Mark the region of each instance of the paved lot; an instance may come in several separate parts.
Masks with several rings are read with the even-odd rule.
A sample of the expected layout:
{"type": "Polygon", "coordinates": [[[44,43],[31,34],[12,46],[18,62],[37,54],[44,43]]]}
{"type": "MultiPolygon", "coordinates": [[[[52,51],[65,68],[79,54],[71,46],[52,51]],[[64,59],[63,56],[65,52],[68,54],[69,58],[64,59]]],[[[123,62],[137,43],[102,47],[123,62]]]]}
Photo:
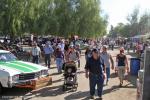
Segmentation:
{"type": "MultiPolygon", "coordinates": [[[[11,98],[14,100],[22,100],[22,96],[24,96],[24,100],[88,100],[89,92],[89,84],[88,79],[85,78],[84,73],[84,67],[85,63],[84,56],[82,56],[81,60],[81,64],[82,66],[80,70],[78,70],[78,82],[79,84],[78,89],[76,92],[72,91],[63,92],[62,89],[63,79],[63,75],[57,74],[57,71],[55,65],[50,71],[53,79],[53,83],[52,85],[41,89],[33,92],[31,94],[31,91],[26,89],[20,89],[16,88],[10,89],[6,89],[5,93],[2,95],[5,96],[20,96],[15,98],[13,97],[11,98]]],[[[108,86],[104,86],[104,91],[103,96],[104,100],[136,100],[136,77],[134,76],[129,76],[127,81],[124,82],[124,86],[121,88],[118,87],[119,83],[118,79],[114,73],[114,71],[111,71],[111,78],[109,83],[108,86]]],[[[117,50],[113,51],[109,51],[112,55],[113,56],[115,57],[118,52],[117,50]]],[[[129,58],[132,56],[128,55],[129,58]]]]}

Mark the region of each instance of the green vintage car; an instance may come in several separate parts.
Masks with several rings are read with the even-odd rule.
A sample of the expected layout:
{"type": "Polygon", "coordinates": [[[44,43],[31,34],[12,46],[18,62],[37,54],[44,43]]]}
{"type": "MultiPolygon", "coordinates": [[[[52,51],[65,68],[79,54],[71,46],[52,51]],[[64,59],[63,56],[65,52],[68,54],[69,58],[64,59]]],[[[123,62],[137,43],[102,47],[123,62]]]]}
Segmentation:
{"type": "Polygon", "coordinates": [[[39,79],[44,77],[45,79],[48,75],[48,68],[40,65],[35,64],[28,62],[26,62],[18,60],[17,59],[11,52],[3,50],[0,50],[0,94],[2,91],[3,87],[9,88],[23,86],[34,84],[31,82],[34,82],[39,79]]]}

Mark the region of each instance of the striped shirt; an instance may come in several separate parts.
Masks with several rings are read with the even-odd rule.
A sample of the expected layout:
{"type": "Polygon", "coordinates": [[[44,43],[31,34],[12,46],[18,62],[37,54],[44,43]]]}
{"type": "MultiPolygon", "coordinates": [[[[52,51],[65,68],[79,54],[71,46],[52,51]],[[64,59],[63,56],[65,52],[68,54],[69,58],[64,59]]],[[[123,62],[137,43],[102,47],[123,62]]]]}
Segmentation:
{"type": "Polygon", "coordinates": [[[106,52],[104,53],[103,51],[100,55],[103,60],[104,60],[104,65],[105,63],[106,68],[110,68],[110,54],[106,52]]]}
{"type": "Polygon", "coordinates": [[[37,46],[38,47],[33,47],[32,50],[32,56],[39,56],[41,52],[40,48],[37,46]]]}

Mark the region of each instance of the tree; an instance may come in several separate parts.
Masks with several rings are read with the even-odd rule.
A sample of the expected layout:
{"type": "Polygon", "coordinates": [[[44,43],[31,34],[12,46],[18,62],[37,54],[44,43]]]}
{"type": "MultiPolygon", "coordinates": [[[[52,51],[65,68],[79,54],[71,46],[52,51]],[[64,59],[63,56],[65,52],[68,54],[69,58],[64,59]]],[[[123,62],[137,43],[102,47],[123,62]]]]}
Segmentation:
{"type": "Polygon", "coordinates": [[[146,33],[150,32],[150,14],[146,12],[147,13],[145,13],[141,16],[139,18],[139,10],[137,7],[127,18],[128,23],[126,24],[120,23],[114,28],[114,32],[121,36],[127,37],[131,37],[137,35],[146,33]]]}
{"type": "Polygon", "coordinates": [[[0,3],[0,20],[1,22],[0,27],[0,31],[6,34],[13,36],[20,36],[24,34],[25,33],[33,33],[39,35],[49,35],[47,34],[62,36],[67,37],[71,35],[78,35],[82,37],[96,37],[102,35],[106,32],[107,22],[107,18],[105,18],[101,17],[100,0],[1,0],[0,3]]]}
{"type": "Polygon", "coordinates": [[[131,14],[127,17],[127,21],[128,21],[131,28],[130,29],[130,34],[129,32],[130,36],[133,36],[139,34],[139,8],[135,8],[131,14]]]}
{"type": "Polygon", "coordinates": [[[0,0],[0,8],[1,6],[0,13],[1,11],[0,16],[0,29],[3,33],[8,34],[12,37],[17,36],[15,35],[21,34],[22,28],[23,22],[22,24],[22,19],[24,15],[25,7],[25,1],[21,0],[17,0],[17,3],[16,0],[0,0]]]}
{"type": "Polygon", "coordinates": [[[141,34],[147,33],[150,32],[150,13],[146,12],[140,17],[139,26],[139,30],[141,34]]]}

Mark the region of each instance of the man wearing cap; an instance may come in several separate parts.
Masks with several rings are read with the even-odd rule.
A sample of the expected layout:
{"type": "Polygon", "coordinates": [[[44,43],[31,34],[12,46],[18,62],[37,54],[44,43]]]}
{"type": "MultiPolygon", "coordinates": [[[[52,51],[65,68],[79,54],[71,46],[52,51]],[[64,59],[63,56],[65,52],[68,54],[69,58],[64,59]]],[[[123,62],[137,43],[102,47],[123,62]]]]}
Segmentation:
{"type": "Polygon", "coordinates": [[[119,86],[121,87],[123,84],[124,77],[126,69],[127,69],[128,74],[129,72],[128,61],[126,55],[124,53],[124,48],[122,48],[124,47],[120,48],[120,53],[117,55],[116,60],[117,65],[118,69],[118,75],[120,82],[119,86]]]}
{"type": "Polygon", "coordinates": [[[51,55],[54,51],[54,50],[50,44],[51,43],[47,42],[44,47],[43,50],[44,50],[45,60],[45,67],[46,65],[49,69],[50,67],[51,55]]]}
{"type": "Polygon", "coordinates": [[[103,82],[104,82],[105,74],[106,70],[103,62],[99,55],[99,51],[97,49],[93,49],[92,51],[92,55],[87,61],[85,67],[85,73],[86,71],[85,75],[87,79],[89,77],[90,93],[91,96],[89,97],[92,99],[94,99],[95,92],[95,88],[97,84],[97,88],[99,99],[100,100],[102,100],[103,82]]]}
{"type": "Polygon", "coordinates": [[[111,55],[107,52],[107,46],[103,46],[102,51],[100,54],[101,57],[104,61],[104,63],[106,67],[106,73],[107,77],[106,84],[107,86],[110,76],[110,65],[112,69],[114,69],[114,62],[111,55]],[[111,63],[112,64],[110,64],[110,63],[111,63]],[[111,65],[112,65],[113,66],[111,66],[111,65]]]}

